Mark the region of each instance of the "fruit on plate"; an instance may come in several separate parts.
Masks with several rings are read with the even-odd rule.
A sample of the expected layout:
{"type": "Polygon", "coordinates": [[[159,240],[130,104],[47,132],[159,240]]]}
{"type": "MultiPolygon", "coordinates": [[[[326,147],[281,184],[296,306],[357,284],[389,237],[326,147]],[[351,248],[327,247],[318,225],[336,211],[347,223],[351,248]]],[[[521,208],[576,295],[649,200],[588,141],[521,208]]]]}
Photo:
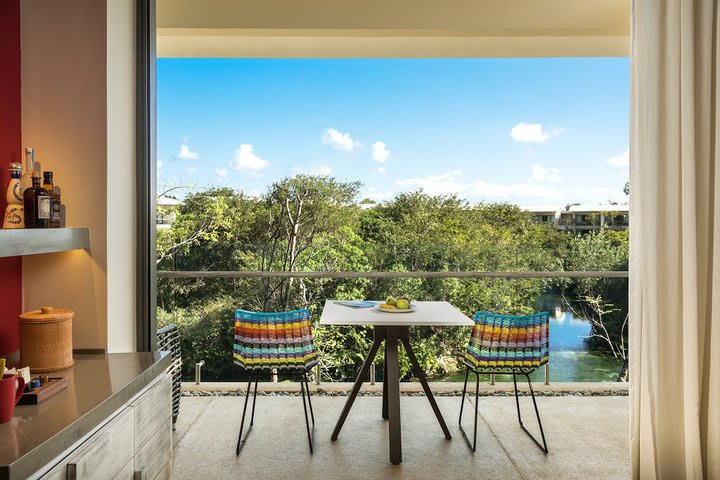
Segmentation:
{"type": "Polygon", "coordinates": [[[384,304],[392,306],[396,306],[396,300],[393,296],[389,296],[384,303],[384,304]]]}
{"type": "Polygon", "coordinates": [[[404,310],[411,308],[410,307],[410,302],[408,298],[406,297],[401,297],[397,299],[396,304],[397,309],[404,310]]]}
{"type": "Polygon", "coordinates": [[[379,308],[387,310],[394,310],[398,309],[398,307],[394,305],[391,305],[386,302],[379,305],[379,308]]]}

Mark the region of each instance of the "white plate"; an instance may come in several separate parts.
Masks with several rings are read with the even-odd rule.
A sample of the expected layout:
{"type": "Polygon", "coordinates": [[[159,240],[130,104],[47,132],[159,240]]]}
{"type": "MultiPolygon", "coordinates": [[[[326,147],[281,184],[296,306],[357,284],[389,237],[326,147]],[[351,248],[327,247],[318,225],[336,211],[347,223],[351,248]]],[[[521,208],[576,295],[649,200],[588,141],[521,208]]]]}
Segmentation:
{"type": "Polygon", "coordinates": [[[382,312],[385,313],[409,313],[415,311],[416,307],[416,306],[412,305],[407,309],[386,309],[380,308],[378,305],[377,309],[382,312]]]}

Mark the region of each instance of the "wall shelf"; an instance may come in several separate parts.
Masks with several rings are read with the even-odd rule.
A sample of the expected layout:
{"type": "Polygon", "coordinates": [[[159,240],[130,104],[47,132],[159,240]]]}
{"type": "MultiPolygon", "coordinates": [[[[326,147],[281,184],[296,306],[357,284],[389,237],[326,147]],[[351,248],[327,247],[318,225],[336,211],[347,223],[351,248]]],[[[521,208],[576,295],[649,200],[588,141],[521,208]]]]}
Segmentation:
{"type": "Polygon", "coordinates": [[[49,228],[47,229],[0,229],[0,257],[8,257],[50,253],[81,249],[90,250],[89,228],[49,228]]]}

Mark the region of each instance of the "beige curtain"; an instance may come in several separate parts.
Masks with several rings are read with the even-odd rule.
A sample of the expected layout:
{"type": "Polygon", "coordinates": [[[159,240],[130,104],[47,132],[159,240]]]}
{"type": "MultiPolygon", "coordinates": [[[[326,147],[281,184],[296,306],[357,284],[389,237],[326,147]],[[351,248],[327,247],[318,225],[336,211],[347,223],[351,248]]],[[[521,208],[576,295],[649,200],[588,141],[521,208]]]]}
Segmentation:
{"type": "Polygon", "coordinates": [[[633,478],[646,479],[720,479],[720,154],[719,57],[717,0],[634,0],[632,7],[631,114],[631,181],[630,342],[630,386],[631,408],[630,443],[633,478]]]}

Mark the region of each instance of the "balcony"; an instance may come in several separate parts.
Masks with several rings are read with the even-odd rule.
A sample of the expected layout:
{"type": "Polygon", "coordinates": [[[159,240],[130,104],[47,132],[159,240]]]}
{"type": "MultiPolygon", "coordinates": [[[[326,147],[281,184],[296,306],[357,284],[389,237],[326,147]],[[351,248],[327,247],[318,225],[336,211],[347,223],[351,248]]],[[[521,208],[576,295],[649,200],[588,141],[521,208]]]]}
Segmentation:
{"type": "MultiPolygon", "coordinates": [[[[550,451],[544,456],[517,425],[514,401],[511,396],[482,396],[479,404],[477,452],[473,455],[464,442],[457,426],[460,396],[437,396],[438,404],[449,426],[453,439],[445,441],[426,399],[405,394],[401,399],[403,419],[403,463],[396,467],[387,462],[388,434],[386,424],[381,417],[381,398],[373,395],[359,397],[337,441],[330,441],[331,431],[344,402],[344,396],[313,395],[316,422],[314,434],[315,454],[308,453],[299,397],[274,395],[259,397],[253,430],[240,456],[236,458],[234,449],[240,423],[243,398],[234,396],[183,396],[175,437],[174,479],[214,478],[276,478],[285,479],[308,478],[386,479],[393,478],[467,478],[470,471],[473,478],[531,479],[562,478],[624,479],[630,476],[628,438],[628,398],[620,396],[588,396],[539,397],[538,402],[550,451]]],[[[533,415],[528,398],[520,398],[523,415],[533,415]]],[[[462,421],[471,428],[472,416],[468,415],[462,421]]]]}
{"type": "MultiPolygon", "coordinates": [[[[178,479],[236,473],[258,478],[306,475],[335,475],[339,468],[347,478],[395,478],[400,470],[409,478],[456,477],[470,470],[496,478],[627,478],[630,470],[626,441],[628,416],[627,383],[616,381],[622,362],[604,357],[606,367],[587,361],[596,357],[584,351],[568,349],[575,327],[588,324],[573,318],[573,311],[564,309],[561,297],[543,294],[535,302],[536,308],[552,311],[550,342],[554,347],[548,369],[535,372],[534,385],[550,453],[545,457],[517,426],[512,384],[509,378],[482,376],[478,420],[478,450],[474,456],[466,446],[457,425],[462,386],[462,373],[452,373],[453,365],[445,364],[443,374],[436,370],[429,383],[454,440],[445,441],[417,380],[407,371],[401,384],[403,463],[396,468],[387,462],[388,429],[381,417],[382,365],[373,366],[338,440],[330,441],[332,428],[345,402],[366,347],[356,343],[353,356],[341,357],[331,343],[325,344],[329,354],[327,364],[313,371],[313,401],[316,423],[314,433],[315,455],[308,455],[297,383],[267,375],[261,378],[254,428],[238,460],[234,455],[247,377],[237,369],[223,370],[223,355],[213,357],[203,368],[207,376],[192,377],[196,357],[188,356],[179,423],[175,436],[175,474],[178,479]],[[279,460],[263,464],[244,460],[271,451],[287,452],[279,460]],[[213,441],[213,451],[200,451],[197,446],[213,441]],[[347,365],[337,358],[357,358],[347,365]]],[[[463,288],[492,281],[501,290],[564,282],[567,291],[573,283],[599,277],[609,285],[625,289],[627,272],[612,272],[395,272],[159,272],[161,289],[171,282],[177,286],[193,284],[210,291],[234,283],[237,291],[251,292],[265,281],[303,277],[306,288],[317,288],[325,282],[351,281],[363,278],[372,282],[377,293],[395,290],[398,282],[411,278],[428,291],[433,283],[460,281],[463,288]]],[[[211,351],[223,342],[222,332],[202,335],[195,324],[185,334],[200,338],[211,351]]],[[[340,338],[364,338],[369,332],[363,327],[346,327],[340,338]]],[[[524,418],[532,418],[531,399],[524,395],[519,401],[524,418]]],[[[457,328],[449,337],[467,341],[468,329],[457,328]]],[[[337,338],[317,327],[314,332],[321,339],[337,338]]],[[[433,330],[422,332],[426,338],[448,338],[433,330]]],[[[464,418],[466,427],[472,425],[472,413],[464,418]]],[[[440,289],[436,294],[451,296],[451,291],[440,289]]],[[[232,304],[218,307],[231,314],[232,304]]],[[[321,312],[313,309],[315,320],[321,312]]],[[[213,313],[205,319],[213,323],[213,313]]],[[[473,412],[469,402],[465,412],[473,412]]]]}

